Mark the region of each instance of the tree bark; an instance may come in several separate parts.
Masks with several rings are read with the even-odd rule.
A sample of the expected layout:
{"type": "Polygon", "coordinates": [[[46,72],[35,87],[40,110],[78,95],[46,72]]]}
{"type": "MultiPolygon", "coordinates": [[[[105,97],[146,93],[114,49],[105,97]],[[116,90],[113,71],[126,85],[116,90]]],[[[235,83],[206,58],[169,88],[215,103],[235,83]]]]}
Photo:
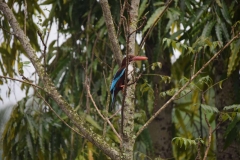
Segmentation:
{"type": "MultiPolygon", "coordinates": [[[[237,68],[228,79],[224,81],[222,85],[222,90],[217,84],[215,88],[215,104],[219,111],[222,111],[225,106],[227,106],[240,103],[240,90],[239,71],[237,68]]],[[[224,159],[229,160],[235,160],[240,158],[240,146],[235,139],[226,149],[225,146],[226,140],[225,133],[228,126],[230,122],[226,121],[226,122],[222,123],[218,129],[216,131],[217,152],[217,159],[222,160],[224,159]]],[[[225,79],[222,77],[226,77],[227,69],[226,63],[224,63],[224,58],[221,59],[219,56],[219,58],[216,65],[215,76],[215,83],[219,82],[220,80],[225,79]]],[[[219,123],[220,120],[219,117],[216,119],[216,123],[219,123]]]]}
{"type": "Polygon", "coordinates": [[[112,46],[112,50],[115,58],[116,58],[118,65],[121,66],[122,58],[122,54],[118,41],[115,28],[114,29],[114,24],[113,22],[111,13],[109,5],[107,0],[100,0],[100,3],[102,8],[103,14],[107,28],[108,32],[108,34],[111,46],[112,46]]]}
{"type": "MultiPolygon", "coordinates": [[[[134,120],[135,104],[134,106],[135,98],[135,91],[136,83],[133,83],[135,84],[125,87],[127,89],[126,94],[124,99],[123,112],[123,119],[122,117],[123,125],[123,139],[122,148],[123,154],[122,156],[124,160],[132,160],[133,158],[133,152],[135,140],[134,133],[134,120]]],[[[136,34],[135,30],[137,25],[136,23],[138,18],[138,11],[140,0],[132,0],[131,2],[130,13],[130,17],[128,23],[128,33],[126,34],[130,34],[127,41],[127,54],[130,54],[135,55],[136,34]]],[[[129,83],[133,82],[135,78],[134,73],[130,75],[132,75],[131,81],[130,79],[129,83]]]]}
{"type": "Polygon", "coordinates": [[[90,130],[85,126],[84,121],[77,113],[61,96],[52,82],[50,78],[45,72],[45,71],[29,41],[29,40],[26,36],[23,31],[20,27],[16,19],[11,10],[6,3],[1,0],[0,1],[0,9],[10,24],[13,30],[13,33],[17,38],[20,42],[28,56],[33,65],[36,70],[37,74],[44,84],[45,91],[58,105],[61,109],[68,117],[79,130],[82,135],[100,149],[107,155],[113,159],[120,159],[119,150],[116,148],[109,145],[102,137],[90,130]]]}
{"type": "MultiPolygon", "coordinates": [[[[151,156],[153,159],[159,157],[163,158],[164,159],[173,157],[171,139],[172,141],[172,111],[173,105],[171,102],[168,107],[163,110],[149,125],[148,128],[154,148],[153,153],[151,156]]],[[[162,75],[171,76],[171,66],[170,57],[168,53],[168,50],[161,50],[162,47],[158,45],[159,43],[156,37],[150,37],[152,38],[148,38],[145,45],[146,53],[149,58],[149,63],[151,64],[158,61],[162,63],[162,69],[158,69],[156,68],[154,73],[162,75]]],[[[154,103],[154,107],[153,111],[154,113],[165,104],[168,99],[169,101],[169,97],[164,97],[164,98],[159,96],[160,92],[168,90],[171,88],[171,83],[166,83],[162,82],[160,77],[156,76],[153,80],[154,97],[155,97],[154,103]]],[[[157,35],[157,33],[153,35],[157,35]]]]}

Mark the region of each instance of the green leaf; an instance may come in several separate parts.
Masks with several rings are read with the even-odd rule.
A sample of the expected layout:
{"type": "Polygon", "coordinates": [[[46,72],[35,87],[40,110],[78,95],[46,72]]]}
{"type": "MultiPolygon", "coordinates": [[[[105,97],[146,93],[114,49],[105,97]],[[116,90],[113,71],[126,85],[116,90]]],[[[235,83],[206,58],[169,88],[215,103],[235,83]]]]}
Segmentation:
{"type": "Polygon", "coordinates": [[[212,29],[216,22],[217,21],[213,20],[209,22],[205,25],[201,36],[206,37],[210,36],[212,29]]]}
{"type": "Polygon", "coordinates": [[[143,34],[142,32],[143,35],[146,31],[148,29],[154,25],[155,21],[157,21],[163,10],[164,10],[165,6],[161,7],[160,7],[157,9],[155,11],[151,16],[147,22],[147,23],[144,28],[143,30],[143,34]]]}
{"type": "Polygon", "coordinates": [[[69,11],[68,12],[71,23],[73,19],[72,18],[73,14],[72,10],[73,12],[73,8],[74,4],[72,2],[69,6],[69,11]]]}
{"type": "Polygon", "coordinates": [[[230,124],[228,124],[227,128],[224,134],[226,137],[234,128],[235,126],[236,128],[236,125],[240,120],[236,115],[233,120],[230,124]]]}
{"type": "Polygon", "coordinates": [[[38,131],[39,134],[38,139],[41,151],[44,155],[45,152],[44,147],[44,137],[43,139],[44,135],[43,128],[43,124],[40,124],[39,127],[39,133],[38,131]]]}
{"type": "Polygon", "coordinates": [[[190,19],[190,21],[194,21],[193,24],[196,25],[197,25],[197,24],[200,20],[205,12],[209,9],[209,3],[211,3],[211,1],[207,1],[207,3],[199,8],[196,15],[193,15],[197,12],[195,11],[193,11],[192,15],[192,19],[190,19]]]}
{"type": "Polygon", "coordinates": [[[183,129],[184,133],[187,134],[188,132],[186,126],[184,122],[184,120],[182,116],[180,111],[178,110],[175,111],[175,116],[177,120],[177,121],[180,125],[180,128],[183,129]]]}
{"type": "Polygon", "coordinates": [[[218,41],[219,41],[223,42],[222,37],[222,31],[221,26],[218,22],[215,26],[215,29],[216,35],[218,39],[218,41]]]}
{"type": "Polygon", "coordinates": [[[160,62],[156,62],[158,67],[161,69],[162,67],[162,63],[160,62]]]}
{"type": "Polygon", "coordinates": [[[218,22],[219,24],[220,22],[222,30],[224,34],[223,33],[224,36],[227,40],[228,42],[230,39],[230,37],[226,26],[225,22],[223,22],[219,17],[217,18],[218,22]]]}
{"type": "Polygon", "coordinates": [[[205,84],[209,87],[212,85],[213,81],[209,75],[202,77],[199,79],[199,83],[201,84],[205,84]]]}
{"type": "Polygon", "coordinates": [[[87,115],[86,117],[86,121],[96,128],[100,130],[102,130],[102,128],[98,123],[98,122],[93,119],[90,115],[87,115]]]}
{"type": "Polygon", "coordinates": [[[23,61],[23,65],[27,65],[31,63],[31,61],[23,61]]]}
{"type": "Polygon", "coordinates": [[[222,109],[225,110],[229,110],[233,109],[234,111],[239,110],[240,110],[240,104],[233,104],[235,105],[226,106],[222,109]]]}
{"type": "Polygon", "coordinates": [[[223,122],[227,120],[233,121],[232,120],[232,118],[228,113],[220,112],[220,120],[223,122]]]}
{"type": "Polygon", "coordinates": [[[216,0],[216,4],[217,3],[219,7],[222,7],[222,5],[220,1],[221,0],[216,0]]]}
{"type": "Polygon", "coordinates": [[[32,159],[34,159],[34,151],[33,150],[34,146],[33,146],[30,134],[27,134],[26,136],[26,140],[29,153],[30,154],[32,159]]]}
{"type": "Polygon", "coordinates": [[[194,140],[189,139],[180,137],[176,137],[172,139],[172,143],[173,142],[178,145],[180,145],[180,148],[184,145],[186,151],[186,148],[192,145],[196,146],[196,141],[194,140]]]}
{"type": "Polygon", "coordinates": [[[33,137],[33,139],[34,141],[36,137],[35,136],[34,124],[34,120],[30,117],[31,116],[25,115],[27,122],[27,126],[30,132],[32,137],[33,137]]]}
{"type": "Polygon", "coordinates": [[[101,17],[96,24],[94,28],[96,29],[100,29],[104,24],[104,17],[101,17]]]}
{"type": "Polygon", "coordinates": [[[149,5],[148,0],[143,0],[140,5],[138,13],[138,19],[141,18],[141,17],[145,10],[148,6],[149,5]]]}
{"type": "Polygon", "coordinates": [[[229,25],[233,25],[232,24],[229,12],[228,7],[227,7],[225,2],[226,1],[222,0],[222,5],[221,12],[224,18],[229,25]]]}
{"type": "Polygon", "coordinates": [[[201,108],[205,111],[207,112],[211,112],[218,113],[219,112],[217,108],[215,107],[203,104],[201,104],[201,108]]]}
{"type": "Polygon", "coordinates": [[[18,64],[18,69],[19,75],[24,75],[23,64],[24,63],[20,62],[18,64]]]}
{"type": "Polygon", "coordinates": [[[229,60],[227,74],[228,78],[232,73],[233,72],[234,72],[239,64],[240,60],[240,39],[239,39],[235,41],[230,45],[231,51],[231,56],[230,54],[229,60]]]}
{"type": "Polygon", "coordinates": [[[150,92],[148,93],[152,95],[154,92],[152,88],[149,84],[145,82],[146,83],[141,84],[140,88],[140,92],[141,92],[143,96],[144,92],[150,92]]]}

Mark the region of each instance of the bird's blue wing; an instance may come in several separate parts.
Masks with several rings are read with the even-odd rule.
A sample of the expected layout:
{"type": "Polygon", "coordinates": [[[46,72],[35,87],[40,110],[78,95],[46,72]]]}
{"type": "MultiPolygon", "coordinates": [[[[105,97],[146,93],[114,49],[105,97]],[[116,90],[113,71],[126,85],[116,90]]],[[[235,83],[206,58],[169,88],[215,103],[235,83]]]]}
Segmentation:
{"type": "Polygon", "coordinates": [[[123,75],[125,72],[125,70],[126,68],[123,69],[118,71],[115,75],[112,81],[111,88],[110,86],[110,90],[112,97],[111,109],[112,107],[113,109],[114,101],[115,97],[114,98],[115,95],[114,94],[115,88],[116,90],[116,85],[119,80],[123,75]]]}
{"type": "Polygon", "coordinates": [[[121,70],[116,73],[112,81],[112,83],[110,89],[111,93],[113,94],[116,87],[116,85],[117,83],[124,73],[126,68],[125,68],[121,70]]]}

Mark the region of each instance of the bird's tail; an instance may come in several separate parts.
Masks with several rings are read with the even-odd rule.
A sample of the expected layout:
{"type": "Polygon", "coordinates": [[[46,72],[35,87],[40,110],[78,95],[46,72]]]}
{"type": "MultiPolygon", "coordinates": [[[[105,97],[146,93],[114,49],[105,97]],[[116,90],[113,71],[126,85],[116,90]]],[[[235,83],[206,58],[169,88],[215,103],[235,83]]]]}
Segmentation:
{"type": "Polygon", "coordinates": [[[115,101],[115,96],[113,92],[112,97],[112,101],[110,105],[109,110],[112,111],[114,107],[115,101]]]}

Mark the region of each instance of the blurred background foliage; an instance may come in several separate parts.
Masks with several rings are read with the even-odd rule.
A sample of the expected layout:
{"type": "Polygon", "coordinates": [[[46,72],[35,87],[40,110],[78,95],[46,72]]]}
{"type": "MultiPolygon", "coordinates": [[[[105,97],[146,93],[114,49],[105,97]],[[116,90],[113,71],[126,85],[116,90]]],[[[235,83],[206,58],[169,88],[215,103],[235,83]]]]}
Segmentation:
{"type": "MultiPolygon", "coordinates": [[[[51,78],[64,98],[80,115],[84,117],[89,126],[99,134],[103,135],[109,143],[115,146],[119,146],[119,141],[108,125],[99,116],[95,110],[91,101],[87,95],[86,85],[90,86],[91,93],[98,107],[105,115],[110,117],[114,112],[107,112],[110,101],[109,88],[113,74],[118,68],[111,50],[107,31],[99,2],[95,0],[49,0],[37,1],[27,0],[25,1],[7,1],[22,28],[26,27],[26,34],[51,78]],[[57,38],[50,42],[49,34],[50,30],[57,30],[57,38]],[[50,4],[51,10],[41,9],[50,4]],[[27,3],[27,13],[23,13],[27,3]],[[62,40],[59,39],[60,35],[66,38],[62,40]],[[58,28],[52,28],[54,23],[58,28]]],[[[230,158],[239,155],[240,129],[239,106],[240,102],[239,61],[240,39],[237,39],[226,49],[194,80],[189,85],[157,120],[152,127],[160,129],[159,134],[148,128],[137,139],[134,150],[134,159],[156,159],[160,158],[175,159],[202,159],[208,143],[209,122],[213,130],[220,124],[218,130],[213,133],[208,158],[230,158]],[[156,139],[165,139],[168,147],[164,149],[156,139]],[[157,124],[164,123],[164,127],[157,124]],[[168,120],[166,124],[162,119],[168,120]],[[197,145],[200,139],[201,145],[197,145]]],[[[145,55],[149,58],[148,62],[137,63],[138,73],[143,73],[137,83],[136,100],[135,127],[136,131],[151,117],[158,108],[183,85],[223,46],[240,31],[239,20],[240,0],[231,1],[217,0],[208,1],[182,0],[174,0],[150,33],[143,48],[136,47],[138,52],[136,54],[145,55]]],[[[43,92],[34,88],[33,94],[27,96],[14,105],[10,117],[4,117],[6,123],[1,123],[2,132],[1,145],[2,159],[109,159],[102,152],[75,132],[72,124],[55,103],[43,92]],[[67,127],[64,122],[68,123],[72,128],[67,127]],[[57,113],[61,118],[60,120],[56,115],[57,113]],[[56,113],[52,112],[52,108],[56,113]]],[[[5,17],[0,12],[0,32],[1,36],[0,43],[0,68],[2,75],[10,77],[25,75],[23,67],[28,63],[21,60],[21,55],[25,53],[19,42],[11,33],[11,29],[5,17]]],[[[140,26],[144,15],[146,15],[146,25],[137,32],[139,41],[153,25],[165,7],[165,1],[158,0],[154,1],[141,0],[139,15],[139,21],[134,24],[140,26]]],[[[120,19],[120,12],[123,1],[111,0],[110,5],[115,27],[117,30],[120,19]]],[[[125,53],[126,41],[123,28],[120,26],[118,38],[123,53],[125,53]]],[[[114,127],[118,129],[120,115],[111,118],[114,127]]],[[[30,86],[22,83],[22,89],[28,93],[30,86]]],[[[120,106],[122,97],[120,93],[117,99],[116,106],[120,106]]],[[[40,80],[36,79],[34,83],[44,87],[40,80]]],[[[0,85],[6,84],[6,80],[0,78],[0,85]]],[[[0,115],[4,115],[7,109],[1,109],[0,115]]],[[[127,17],[127,12],[123,15],[127,17]]]]}

